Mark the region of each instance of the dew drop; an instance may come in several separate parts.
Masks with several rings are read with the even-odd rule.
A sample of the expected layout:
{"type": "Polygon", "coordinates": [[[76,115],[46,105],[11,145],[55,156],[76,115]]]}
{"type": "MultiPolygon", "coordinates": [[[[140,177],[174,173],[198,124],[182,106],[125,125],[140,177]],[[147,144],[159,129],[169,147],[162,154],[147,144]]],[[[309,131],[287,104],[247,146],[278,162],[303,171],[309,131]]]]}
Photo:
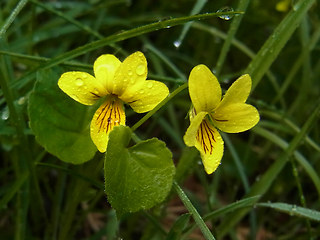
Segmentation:
{"type": "Polygon", "coordinates": [[[177,40],[173,42],[173,45],[177,48],[179,48],[181,44],[181,41],[179,40],[177,40]]]}
{"type": "Polygon", "coordinates": [[[140,90],[139,92],[140,94],[144,94],[144,90],[140,90]]]}
{"type": "Polygon", "coordinates": [[[20,97],[17,102],[19,105],[23,105],[26,101],[26,98],[24,97],[20,97]]]}
{"type": "Polygon", "coordinates": [[[139,65],[136,69],[136,73],[139,75],[143,75],[145,72],[145,66],[143,65],[139,65]]]}
{"type": "Polygon", "coordinates": [[[151,82],[150,81],[147,85],[148,88],[152,88],[153,87],[153,83],[151,82]]]}
{"type": "Polygon", "coordinates": [[[76,85],[80,87],[81,86],[84,84],[82,79],[80,78],[78,78],[75,80],[76,82],[75,81],[76,85]]]}
{"type": "Polygon", "coordinates": [[[130,76],[134,75],[133,74],[132,70],[128,70],[128,75],[130,76]]]}
{"type": "Polygon", "coordinates": [[[7,120],[8,119],[10,114],[9,115],[9,111],[8,108],[6,108],[2,111],[1,115],[1,119],[3,120],[7,120]]]}
{"type": "MultiPolygon", "coordinates": [[[[220,9],[215,13],[231,12],[234,11],[233,8],[229,7],[224,7],[220,9]]],[[[234,16],[231,16],[227,14],[225,15],[221,15],[218,17],[224,20],[229,20],[234,16]]]]}

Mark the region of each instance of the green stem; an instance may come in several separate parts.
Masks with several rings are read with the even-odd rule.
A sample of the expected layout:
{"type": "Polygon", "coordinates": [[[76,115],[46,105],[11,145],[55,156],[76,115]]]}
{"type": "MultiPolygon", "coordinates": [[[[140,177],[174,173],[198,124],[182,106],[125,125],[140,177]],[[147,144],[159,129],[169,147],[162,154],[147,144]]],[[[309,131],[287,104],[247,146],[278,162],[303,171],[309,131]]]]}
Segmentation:
{"type": "Polygon", "coordinates": [[[147,120],[156,112],[162,107],[169,101],[179,93],[183,90],[187,88],[188,87],[188,83],[184,83],[184,84],[180,86],[176,89],[166,98],[161,102],[152,110],[149,112],[142,118],[133,126],[131,128],[132,132],[133,132],[139,127],[147,120]]]}
{"type": "MultiPolygon", "coordinates": [[[[219,76],[226,58],[228,52],[230,48],[232,41],[234,38],[240,24],[243,17],[243,15],[236,15],[230,26],[227,37],[224,43],[220,54],[217,62],[216,71],[216,75],[219,76]]],[[[237,10],[245,12],[250,1],[251,0],[240,0],[237,10]]]]}
{"type": "Polygon", "coordinates": [[[183,203],[187,209],[193,217],[196,223],[202,232],[205,238],[205,239],[209,240],[215,240],[215,239],[211,232],[205,223],[202,218],[197,211],[187,196],[177,183],[175,180],[173,183],[173,188],[176,192],[183,203]]]}
{"type": "Polygon", "coordinates": [[[241,12],[236,12],[230,11],[232,12],[209,13],[171,19],[157,22],[149,24],[126,31],[106,37],[90,43],[81,46],[68,52],[62,54],[54,58],[42,65],[32,70],[21,78],[15,81],[12,85],[13,88],[18,85],[19,89],[29,82],[33,78],[35,73],[40,69],[47,69],[51,67],[55,66],[70,59],[81,55],[93,50],[101,48],[108,45],[110,46],[114,43],[138,36],[144,34],[162,29],[164,29],[182,24],[191,21],[209,19],[207,18],[218,17],[222,15],[234,15],[243,13],[241,12]]]}
{"type": "Polygon", "coordinates": [[[0,26],[0,38],[2,38],[16,17],[20,12],[28,1],[26,0],[20,0],[16,7],[15,8],[11,13],[11,15],[10,15],[2,26],[0,26]]]}
{"type": "MultiPolygon", "coordinates": [[[[301,205],[306,208],[306,203],[304,195],[302,186],[301,184],[299,175],[295,160],[291,157],[291,161],[293,175],[295,179],[298,190],[301,205]]],[[[310,220],[309,219],[305,219],[306,225],[308,230],[309,238],[312,239],[311,228],[310,220]]]]}

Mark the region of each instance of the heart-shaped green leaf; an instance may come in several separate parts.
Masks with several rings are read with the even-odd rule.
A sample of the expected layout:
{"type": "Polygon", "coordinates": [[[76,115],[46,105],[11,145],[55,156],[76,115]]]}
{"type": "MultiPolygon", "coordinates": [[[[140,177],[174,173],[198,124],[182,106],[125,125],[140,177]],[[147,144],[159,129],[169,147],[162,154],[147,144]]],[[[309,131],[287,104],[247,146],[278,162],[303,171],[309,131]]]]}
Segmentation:
{"type": "Polygon", "coordinates": [[[47,151],[56,156],[63,161],[76,164],[82,163],[92,159],[97,149],[92,142],[89,133],[89,125],[93,115],[92,108],[83,105],[73,100],[64,93],[58,88],[57,82],[60,76],[57,72],[49,69],[40,71],[37,74],[37,80],[34,88],[29,98],[29,115],[31,128],[35,135],[37,140],[47,151]]]}
{"type": "Polygon", "coordinates": [[[135,212],[144,209],[148,209],[163,201],[168,194],[172,186],[175,169],[172,159],[172,155],[170,151],[165,145],[165,143],[155,138],[140,142],[132,147],[126,148],[131,138],[131,132],[130,128],[123,126],[118,126],[113,129],[109,136],[109,140],[105,160],[105,188],[108,200],[114,209],[116,209],[118,215],[129,212],[135,212]]]}

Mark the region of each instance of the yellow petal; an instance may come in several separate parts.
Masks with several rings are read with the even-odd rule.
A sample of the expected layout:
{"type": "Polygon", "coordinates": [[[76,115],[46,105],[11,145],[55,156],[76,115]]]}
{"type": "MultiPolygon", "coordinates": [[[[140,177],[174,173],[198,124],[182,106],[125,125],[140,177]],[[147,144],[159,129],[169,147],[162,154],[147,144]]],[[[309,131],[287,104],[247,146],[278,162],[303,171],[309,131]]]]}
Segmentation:
{"type": "Polygon", "coordinates": [[[58,82],[58,85],[62,91],[63,91],[72,98],[77,101],[83,104],[87,105],[91,105],[95,103],[97,99],[107,94],[104,88],[94,77],[87,73],[83,72],[79,72],[73,71],[75,72],[67,72],[62,74],[58,82]]]}
{"type": "Polygon", "coordinates": [[[209,69],[204,65],[199,65],[194,67],[191,72],[189,78],[189,92],[191,100],[197,112],[209,112],[213,110],[219,103],[221,99],[221,88],[219,83],[217,79],[213,74],[210,69],[209,69]]]}
{"type": "Polygon", "coordinates": [[[197,135],[195,147],[199,150],[205,170],[209,174],[214,172],[220,164],[223,155],[224,147],[224,143],[222,138],[217,129],[213,127],[207,119],[204,119],[201,124],[198,130],[197,135]]]}
{"type": "Polygon", "coordinates": [[[252,84],[251,77],[247,74],[240,76],[230,87],[227,91],[218,107],[221,107],[229,104],[238,103],[244,103],[247,99],[250,93],[252,84]]]}
{"type": "Polygon", "coordinates": [[[144,82],[140,90],[138,90],[134,93],[132,98],[128,98],[126,99],[122,98],[122,100],[128,103],[132,108],[135,112],[140,113],[146,112],[151,110],[162,101],[162,100],[168,96],[169,92],[169,91],[166,85],[160,82],[151,80],[149,80],[144,82]]]}
{"type": "Polygon", "coordinates": [[[107,54],[99,56],[94,63],[94,72],[96,79],[100,82],[102,86],[104,86],[106,90],[110,93],[114,92],[113,91],[115,71],[116,72],[121,63],[114,55],[108,54],[107,54]]]}
{"type": "Polygon", "coordinates": [[[199,127],[205,117],[208,113],[206,112],[200,112],[192,118],[191,114],[190,117],[190,125],[187,130],[183,138],[186,145],[190,147],[193,146],[195,146],[196,142],[197,134],[199,127]]]}
{"type": "Polygon", "coordinates": [[[116,98],[110,97],[103,103],[95,113],[90,126],[90,133],[92,140],[97,147],[100,152],[105,152],[107,147],[108,141],[108,136],[110,132],[113,128],[115,126],[121,125],[125,125],[125,114],[122,101],[116,98]]]}
{"type": "Polygon", "coordinates": [[[260,118],[257,109],[251,105],[243,103],[234,103],[236,104],[231,104],[221,107],[220,106],[216,109],[215,113],[211,114],[214,123],[216,127],[225,132],[230,133],[236,133],[246,131],[254,126],[258,123],[260,118]]]}
{"type": "Polygon", "coordinates": [[[145,57],[142,52],[135,52],[126,58],[116,71],[113,84],[113,91],[112,93],[120,97],[128,98],[139,89],[146,79],[147,75],[147,62],[145,57]]]}

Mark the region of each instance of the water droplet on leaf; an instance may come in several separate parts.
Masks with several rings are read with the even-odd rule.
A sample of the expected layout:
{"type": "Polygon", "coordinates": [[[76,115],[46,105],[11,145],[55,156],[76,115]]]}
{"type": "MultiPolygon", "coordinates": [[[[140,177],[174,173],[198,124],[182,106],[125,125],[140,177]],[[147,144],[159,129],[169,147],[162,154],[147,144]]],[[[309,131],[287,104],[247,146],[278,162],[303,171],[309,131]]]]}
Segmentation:
{"type": "Polygon", "coordinates": [[[3,120],[7,120],[8,119],[10,114],[9,115],[9,111],[8,108],[6,108],[2,111],[1,115],[1,119],[3,120]]]}
{"type": "Polygon", "coordinates": [[[24,97],[20,97],[17,102],[19,105],[23,105],[26,101],[26,98],[24,97]]]}
{"type": "MultiPolygon", "coordinates": [[[[233,8],[229,7],[224,7],[220,9],[215,13],[231,12],[234,11],[233,8]]],[[[227,15],[221,15],[218,17],[224,20],[229,20],[234,16],[230,15],[226,14],[227,15]]]]}
{"type": "Polygon", "coordinates": [[[179,48],[181,44],[181,41],[179,40],[175,40],[177,41],[174,41],[173,45],[177,48],[179,48]]]}

